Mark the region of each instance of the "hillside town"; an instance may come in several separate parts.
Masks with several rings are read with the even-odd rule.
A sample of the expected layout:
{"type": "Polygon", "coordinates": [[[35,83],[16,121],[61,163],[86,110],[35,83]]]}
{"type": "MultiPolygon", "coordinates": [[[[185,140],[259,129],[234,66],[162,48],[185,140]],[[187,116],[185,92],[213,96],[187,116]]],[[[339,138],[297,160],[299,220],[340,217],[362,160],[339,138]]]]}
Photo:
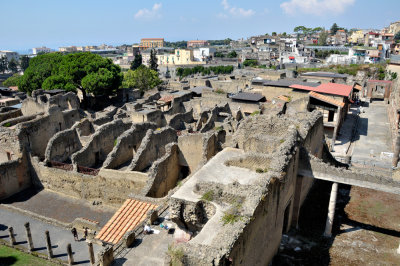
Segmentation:
{"type": "MultiPolygon", "coordinates": [[[[398,265],[400,260],[400,108],[400,20],[380,29],[349,29],[336,22],[330,28],[298,26],[288,32],[274,32],[238,39],[169,41],[168,36],[144,36],[138,43],[118,45],[72,45],[55,48],[34,47],[26,54],[0,49],[0,265],[337,265],[398,265]]],[[[238,11],[223,1],[224,7],[232,12],[238,11]]]]}

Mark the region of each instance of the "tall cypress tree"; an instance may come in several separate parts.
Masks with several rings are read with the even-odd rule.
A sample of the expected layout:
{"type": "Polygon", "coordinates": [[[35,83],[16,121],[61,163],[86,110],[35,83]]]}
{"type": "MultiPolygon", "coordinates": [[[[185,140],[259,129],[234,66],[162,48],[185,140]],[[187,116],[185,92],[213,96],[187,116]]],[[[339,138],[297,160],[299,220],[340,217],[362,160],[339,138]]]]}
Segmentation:
{"type": "Polygon", "coordinates": [[[157,52],[153,49],[152,48],[150,55],[150,69],[151,69],[158,72],[158,71],[157,56],[156,58],[157,52]]]}

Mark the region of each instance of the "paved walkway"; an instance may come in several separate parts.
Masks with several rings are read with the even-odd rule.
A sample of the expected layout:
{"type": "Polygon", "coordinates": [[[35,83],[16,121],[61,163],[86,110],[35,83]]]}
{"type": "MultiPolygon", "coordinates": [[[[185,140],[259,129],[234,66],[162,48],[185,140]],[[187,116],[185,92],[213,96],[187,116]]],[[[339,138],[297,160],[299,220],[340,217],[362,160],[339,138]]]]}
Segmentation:
{"type": "MultiPolygon", "coordinates": [[[[8,227],[11,226],[14,228],[15,237],[18,244],[27,248],[26,236],[24,224],[29,221],[30,225],[35,251],[40,253],[47,254],[45,239],[45,231],[48,230],[50,234],[51,240],[53,247],[53,253],[55,257],[64,261],[67,261],[67,257],[66,248],[68,243],[71,243],[75,262],[79,265],[90,265],[88,248],[87,243],[83,240],[78,242],[74,241],[73,237],[70,230],[54,226],[22,214],[8,210],[0,205],[0,238],[9,242],[8,233],[8,227]]],[[[98,253],[101,247],[95,244],[94,245],[95,256],[98,253]]]]}
{"type": "Polygon", "coordinates": [[[340,130],[340,134],[339,134],[335,143],[334,150],[332,153],[335,157],[344,157],[348,155],[349,155],[348,149],[351,144],[352,132],[358,116],[358,107],[353,105],[350,109],[345,120],[342,125],[340,130]]]}
{"type": "Polygon", "coordinates": [[[117,209],[100,205],[96,206],[91,205],[88,201],[67,196],[47,190],[36,191],[36,190],[32,188],[23,191],[1,202],[1,204],[8,205],[24,210],[28,211],[50,218],[57,220],[64,223],[72,223],[74,219],[80,217],[98,221],[101,227],[110,219],[117,209]]]}
{"type": "Polygon", "coordinates": [[[382,153],[392,153],[390,126],[389,123],[387,109],[388,105],[383,102],[375,101],[369,104],[369,107],[365,108],[364,107],[365,113],[361,113],[356,136],[355,144],[352,155],[352,162],[353,164],[384,168],[391,168],[391,163],[392,159],[388,157],[382,156],[382,153]]]}

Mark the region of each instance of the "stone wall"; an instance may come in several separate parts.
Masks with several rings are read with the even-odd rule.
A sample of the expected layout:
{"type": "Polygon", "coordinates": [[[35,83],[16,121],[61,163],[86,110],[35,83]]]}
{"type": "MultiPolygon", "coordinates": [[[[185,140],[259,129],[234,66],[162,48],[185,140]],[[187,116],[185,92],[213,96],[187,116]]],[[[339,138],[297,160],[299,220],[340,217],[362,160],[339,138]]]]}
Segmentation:
{"type": "Polygon", "coordinates": [[[151,166],[154,161],[161,157],[165,155],[165,146],[170,143],[176,142],[177,138],[176,131],[171,128],[167,127],[160,130],[152,131],[154,130],[148,130],[145,137],[142,141],[140,146],[131,163],[128,168],[129,170],[138,171],[142,171],[151,166]]]}
{"type": "Polygon", "coordinates": [[[78,135],[76,129],[69,129],[56,133],[49,141],[46,149],[45,156],[45,162],[54,161],[59,162],[63,162],[69,160],[72,154],[76,152],[82,148],[82,146],[78,135]]]}
{"type": "Polygon", "coordinates": [[[120,206],[126,199],[130,193],[139,193],[145,185],[148,178],[146,174],[138,172],[126,172],[107,169],[101,169],[98,175],[94,176],[82,174],[75,171],[67,171],[55,168],[50,168],[39,162],[37,158],[33,158],[32,163],[36,176],[35,181],[35,185],[67,195],[91,201],[99,201],[105,204],[120,206]]]}
{"type": "Polygon", "coordinates": [[[186,128],[185,124],[194,122],[193,113],[193,109],[190,109],[190,111],[185,113],[179,113],[171,117],[171,118],[169,121],[168,125],[176,130],[182,130],[186,129],[186,128]]]}
{"type": "Polygon", "coordinates": [[[0,112],[0,123],[4,121],[9,119],[18,117],[22,116],[22,113],[20,109],[14,109],[4,112],[0,112]]]}
{"type": "Polygon", "coordinates": [[[163,197],[168,194],[169,191],[175,187],[179,178],[181,165],[180,167],[179,162],[179,149],[177,143],[171,143],[166,145],[166,154],[158,160],[154,162],[149,172],[149,179],[146,187],[143,192],[145,196],[158,198],[163,197]]]}
{"type": "Polygon", "coordinates": [[[145,136],[147,131],[150,129],[154,130],[158,127],[152,123],[141,123],[139,124],[134,124],[131,129],[128,130],[118,137],[116,146],[113,149],[108,155],[102,167],[109,169],[113,169],[117,168],[126,163],[131,161],[136,153],[141,144],[142,140],[145,136]]]}
{"type": "Polygon", "coordinates": [[[131,127],[131,123],[125,123],[121,120],[116,120],[106,124],[98,128],[94,134],[91,137],[87,145],[80,150],[76,153],[72,155],[72,160],[73,164],[81,166],[90,167],[99,167],[107,159],[107,155],[112,151],[116,143],[117,138],[125,131],[131,127]]]}
{"type": "Polygon", "coordinates": [[[0,200],[12,196],[12,195],[21,191],[31,186],[31,177],[30,179],[28,164],[25,156],[22,157],[15,160],[0,163],[0,200]]]}

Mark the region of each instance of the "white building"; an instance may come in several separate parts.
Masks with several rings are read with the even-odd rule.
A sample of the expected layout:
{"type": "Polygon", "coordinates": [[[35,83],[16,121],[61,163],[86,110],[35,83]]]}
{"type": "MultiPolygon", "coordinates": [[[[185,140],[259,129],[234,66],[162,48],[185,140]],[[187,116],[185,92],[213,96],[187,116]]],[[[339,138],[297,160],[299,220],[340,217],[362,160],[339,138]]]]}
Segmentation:
{"type": "Polygon", "coordinates": [[[13,59],[17,61],[19,60],[19,54],[16,52],[5,50],[1,51],[0,49],[0,57],[4,57],[3,56],[7,58],[8,62],[9,62],[13,59]]]}
{"type": "Polygon", "coordinates": [[[51,49],[43,46],[42,47],[34,48],[32,50],[33,54],[36,55],[40,53],[50,53],[51,51],[51,49]]]}
{"type": "Polygon", "coordinates": [[[193,49],[193,60],[196,61],[201,61],[201,62],[205,61],[211,56],[213,57],[216,51],[216,49],[214,48],[210,48],[207,47],[203,48],[199,48],[193,49]]]}

